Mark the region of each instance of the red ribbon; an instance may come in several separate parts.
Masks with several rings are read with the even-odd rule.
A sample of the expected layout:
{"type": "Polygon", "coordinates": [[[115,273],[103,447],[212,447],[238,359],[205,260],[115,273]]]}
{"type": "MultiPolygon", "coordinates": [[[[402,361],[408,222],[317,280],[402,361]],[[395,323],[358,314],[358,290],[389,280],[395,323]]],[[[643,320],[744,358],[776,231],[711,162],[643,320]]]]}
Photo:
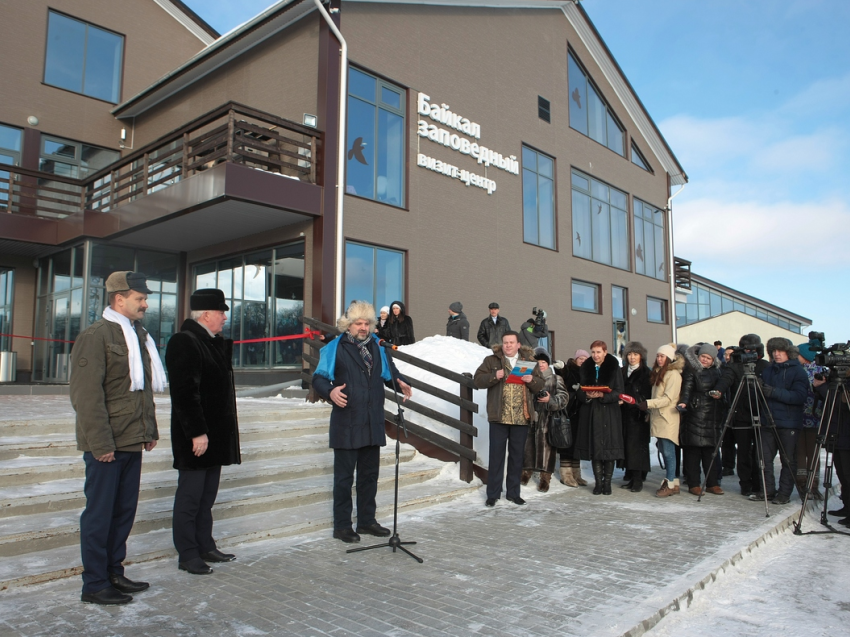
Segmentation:
{"type": "Polygon", "coordinates": [[[322,332],[308,329],[307,328],[303,334],[301,334],[261,338],[235,341],[234,344],[239,344],[263,342],[276,341],[292,340],[306,338],[314,339],[314,336],[319,336],[322,332]]]}
{"type": "Polygon", "coordinates": [[[74,343],[74,341],[71,341],[59,339],[44,338],[31,336],[25,336],[10,334],[0,333],[0,337],[5,337],[18,338],[30,340],[48,341],[53,342],[70,343],[74,343]]]}

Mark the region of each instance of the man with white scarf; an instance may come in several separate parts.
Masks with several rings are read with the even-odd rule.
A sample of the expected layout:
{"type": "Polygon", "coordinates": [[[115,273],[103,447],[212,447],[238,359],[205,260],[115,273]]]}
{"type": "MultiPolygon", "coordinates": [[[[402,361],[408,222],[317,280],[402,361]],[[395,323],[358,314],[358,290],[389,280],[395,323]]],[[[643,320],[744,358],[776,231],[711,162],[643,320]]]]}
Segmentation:
{"type": "Polygon", "coordinates": [[[103,312],[103,318],[89,326],[77,339],[71,353],[70,399],[76,412],[76,440],[86,465],[86,507],[80,518],[80,536],[83,567],[82,601],[105,605],[124,604],[133,600],[131,594],[148,589],[149,583],[131,581],[124,576],[123,560],[126,556],[126,542],[132,528],[138,502],[143,449],[150,452],[157,444],[158,436],[153,391],[163,392],[166,382],[165,373],[154,342],[140,323],[147,308],[146,276],[129,270],[111,273],[106,282],[109,305],[103,312]]]}

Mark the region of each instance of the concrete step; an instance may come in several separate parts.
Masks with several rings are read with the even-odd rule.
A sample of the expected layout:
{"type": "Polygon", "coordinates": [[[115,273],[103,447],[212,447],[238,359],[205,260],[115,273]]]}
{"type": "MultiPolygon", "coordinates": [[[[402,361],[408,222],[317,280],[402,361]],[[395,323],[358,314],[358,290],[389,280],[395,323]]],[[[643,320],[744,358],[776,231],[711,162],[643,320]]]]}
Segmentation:
{"type": "MultiPolygon", "coordinates": [[[[325,474],[316,476],[260,485],[251,485],[220,490],[214,509],[215,519],[223,519],[273,512],[279,509],[297,507],[318,502],[329,502],[332,491],[332,475],[325,474]]],[[[11,517],[0,520],[0,558],[36,552],[79,543],[79,509],[11,517]]],[[[139,503],[132,532],[137,534],[171,527],[173,497],[162,497],[139,503]]],[[[414,461],[400,464],[399,486],[405,486],[435,477],[441,468],[414,461]]],[[[393,485],[393,472],[386,471],[379,481],[379,490],[393,485]]],[[[384,454],[389,462],[394,462],[394,454],[388,452],[384,454]]]]}
{"type": "MultiPolygon", "coordinates": [[[[0,518],[41,513],[66,511],[70,509],[82,509],[86,503],[83,492],[84,478],[71,478],[40,483],[0,488],[0,518]]],[[[294,479],[333,474],[333,455],[324,451],[320,453],[264,460],[260,462],[228,466],[223,469],[221,479],[221,489],[280,482],[288,482],[294,479]]],[[[140,491],[140,501],[163,497],[173,497],[176,487],[177,471],[171,469],[162,471],[143,473],[140,491]]],[[[400,462],[405,463],[413,459],[415,452],[412,447],[404,446],[401,451],[400,462]]],[[[394,454],[385,454],[381,456],[382,467],[394,463],[394,454]]]]}
{"type": "MultiPolygon", "coordinates": [[[[267,539],[293,536],[332,528],[332,511],[329,488],[325,487],[325,499],[312,502],[303,501],[300,505],[227,518],[219,518],[219,502],[212,511],[216,517],[215,532],[218,547],[237,553],[239,544],[267,539]]],[[[78,575],[83,571],[80,565],[79,546],[75,543],[46,550],[4,557],[0,562],[0,591],[7,589],[78,575]]],[[[406,465],[422,464],[420,471],[438,470],[440,476],[399,486],[399,512],[404,513],[445,502],[476,492],[480,486],[476,480],[470,486],[456,479],[457,467],[420,456],[415,462],[400,464],[400,471],[406,465]]],[[[128,555],[125,565],[166,558],[176,560],[170,529],[164,528],[138,533],[138,519],[128,543],[128,555]]],[[[384,470],[379,483],[377,518],[383,525],[392,527],[393,495],[393,472],[384,470]]],[[[364,536],[364,543],[382,543],[383,539],[364,536]]],[[[416,539],[404,537],[403,519],[398,530],[403,539],[416,539]]],[[[176,563],[163,566],[177,570],[176,563]]]]}

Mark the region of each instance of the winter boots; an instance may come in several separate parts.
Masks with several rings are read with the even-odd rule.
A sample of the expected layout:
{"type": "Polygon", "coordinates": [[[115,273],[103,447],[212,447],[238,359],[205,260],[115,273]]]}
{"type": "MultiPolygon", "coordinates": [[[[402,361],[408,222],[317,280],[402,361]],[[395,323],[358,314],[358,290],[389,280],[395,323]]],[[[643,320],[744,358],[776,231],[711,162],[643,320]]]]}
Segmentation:
{"type": "MultiPolygon", "coordinates": [[[[595,495],[599,495],[603,493],[604,488],[603,483],[603,479],[604,465],[602,461],[593,460],[591,464],[595,480],[595,485],[592,493],[595,495]]],[[[609,483],[609,491],[610,489],[610,481],[609,483]]]]}
{"type": "Polygon", "coordinates": [[[575,478],[573,469],[571,465],[562,465],[560,468],[560,479],[561,483],[567,486],[572,487],[578,487],[579,485],[575,478]]]}
{"type": "Polygon", "coordinates": [[[605,495],[612,495],[612,488],[611,483],[615,466],[615,461],[611,460],[604,461],[603,470],[603,489],[602,493],[605,495]]]}
{"type": "Polygon", "coordinates": [[[522,486],[527,486],[532,476],[533,472],[529,470],[523,470],[521,476],[521,482],[522,486]]]}
{"type": "Polygon", "coordinates": [[[583,480],[581,476],[581,461],[573,459],[571,462],[572,468],[572,474],[578,486],[586,486],[588,485],[587,481],[583,480]]]}
{"type": "Polygon", "coordinates": [[[668,497],[680,493],[680,488],[678,483],[678,479],[675,479],[672,485],[666,478],[662,483],[661,487],[656,491],[656,497],[661,497],[659,498],[668,497]]]}
{"type": "Polygon", "coordinates": [[[541,492],[548,492],[550,484],[551,476],[552,474],[548,472],[541,472],[540,475],[537,490],[541,492]]]}

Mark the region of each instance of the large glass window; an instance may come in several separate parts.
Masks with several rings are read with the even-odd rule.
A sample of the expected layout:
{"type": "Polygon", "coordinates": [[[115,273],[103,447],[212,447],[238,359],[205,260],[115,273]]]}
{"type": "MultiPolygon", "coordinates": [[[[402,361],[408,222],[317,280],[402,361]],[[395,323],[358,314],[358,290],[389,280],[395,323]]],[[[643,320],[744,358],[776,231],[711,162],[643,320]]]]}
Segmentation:
{"type": "Polygon", "coordinates": [[[628,235],[627,194],[583,174],[573,171],[572,176],[573,255],[626,270],[630,270],[630,261],[628,235]]]}
{"type": "Polygon", "coordinates": [[[652,172],[649,164],[643,156],[642,154],[633,142],[631,145],[631,159],[632,163],[638,166],[644,170],[648,172],[652,172]]]}
{"type": "Polygon", "coordinates": [[[796,321],[784,317],[772,311],[753,305],[731,295],[724,291],[712,288],[703,283],[693,283],[691,293],[687,297],[687,301],[676,303],[676,326],[683,326],[734,311],[741,312],[779,326],[796,333],[802,333],[802,324],[796,321]]]}
{"type": "Polygon", "coordinates": [[[404,203],[404,177],[405,95],[404,90],[354,68],[349,69],[349,81],[346,182],[346,192],[401,207],[404,203]]]}
{"type": "MultiPolygon", "coordinates": [[[[297,243],[199,265],[194,268],[194,289],[217,288],[223,291],[230,309],[223,331],[224,336],[238,341],[299,334],[302,330],[305,265],[304,242],[297,243]]],[[[234,367],[251,368],[292,366],[301,364],[302,344],[297,340],[279,340],[238,344],[234,346],[233,361],[234,367]]]]}
{"type": "Polygon", "coordinates": [[[100,170],[120,159],[120,152],[66,139],[42,135],[39,171],[74,178],[83,178],[100,170]]]}
{"type": "MultiPolygon", "coordinates": [[[[1,124],[0,125],[0,164],[19,166],[21,161],[21,153],[23,133],[21,129],[1,124]]],[[[9,197],[13,189],[11,174],[7,171],[0,170],[0,212],[8,209],[9,197]]]]}
{"type": "Polygon", "coordinates": [[[664,227],[664,212],[635,198],[634,203],[634,224],[635,266],[636,272],[661,280],[666,280],[666,270],[665,263],[666,245],[664,227]]]}
{"type": "Polygon", "coordinates": [[[572,309],[575,310],[595,313],[599,313],[599,286],[595,284],[572,280],[572,309]]]}
{"type": "Polygon", "coordinates": [[[44,83],[113,103],[120,100],[124,37],[120,35],[56,12],[49,11],[44,73],[44,83]]]}
{"type": "Polygon", "coordinates": [[[568,57],[570,120],[570,127],[604,145],[620,155],[625,155],[624,140],[625,136],[623,128],[615,118],[610,108],[602,98],[587,74],[570,51],[568,57]]]}
{"type": "Polygon", "coordinates": [[[353,300],[363,300],[372,303],[376,310],[397,300],[404,300],[404,252],[353,242],[346,242],[345,277],[344,299],[346,306],[353,300]]]}
{"type": "Polygon", "coordinates": [[[647,321],[655,323],[667,323],[667,304],[666,300],[659,299],[651,297],[647,297],[647,321]]]}
{"type": "Polygon", "coordinates": [[[525,242],[551,249],[556,249],[555,235],[554,160],[548,156],[523,146],[522,151],[523,183],[523,234],[525,242]]]}
{"type": "Polygon", "coordinates": [[[14,270],[5,268],[0,268],[0,351],[11,351],[12,340],[10,336],[3,336],[12,334],[13,303],[14,281],[14,270]]]}

